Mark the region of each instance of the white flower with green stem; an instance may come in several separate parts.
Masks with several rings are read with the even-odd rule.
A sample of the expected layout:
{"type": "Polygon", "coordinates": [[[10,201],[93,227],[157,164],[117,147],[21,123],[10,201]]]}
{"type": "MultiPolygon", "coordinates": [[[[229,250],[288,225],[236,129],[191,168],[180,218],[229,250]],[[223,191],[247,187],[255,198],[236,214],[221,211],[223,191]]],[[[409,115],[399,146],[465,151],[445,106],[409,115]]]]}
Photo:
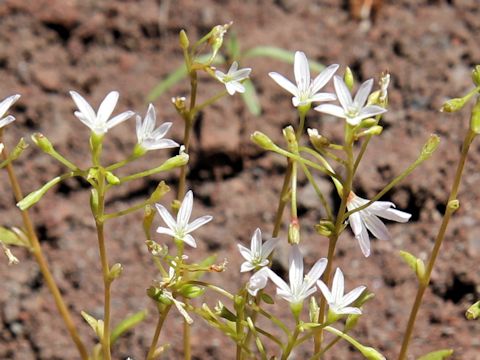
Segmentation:
{"type": "Polygon", "coordinates": [[[254,233],[251,239],[250,249],[240,244],[237,245],[240,252],[242,256],[246,261],[242,263],[240,272],[247,272],[268,265],[269,262],[268,258],[272,252],[278,244],[278,239],[274,238],[268,240],[264,243],[262,243],[262,236],[261,231],[258,227],[254,233]]]}
{"type": "MultiPolygon", "coordinates": [[[[349,223],[356,238],[365,257],[369,256],[371,251],[370,246],[370,239],[368,233],[369,230],[377,239],[388,240],[391,238],[387,228],[383,222],[378,217],[390,220],[403,223],[407,222],[410,218],[411,214],[395,209],[395,204],[387,201],[375,201],[367,207],[353,213],[349,217],[349,223]]],[[[347,210],[351,211],[367,204],[369,200],[360,197],[350,192],[347,202],[347,210]]]]}
{"type": "Polygon", "coordinates": [[[324,69],[315,79],[311,80],[310,70],[307,57],[303,52],[298,51],[295,53],[294,64],[294,73],[296,85],[281,74],[274,72],[270,72],[269,75],[277,84],[289,92],[293,95],[292,102],[295,107],[304,106],[309,106],[313,102],[331,101],[336,100],[335,94],[329,93],[323,93],[319,92],[330,80],[339,67],[337,64],[333,64],[324,69]]]}
{"type": "Polygon", "coordinates": [[[158,227],[156,231],[161,234],[165,234],[171,236],[178,241],[182,241],[194,248],[197,246],[194,238],[190,233],[212,220],[212,216],[207,215],[196,219],[189,224],[193,206],[193,195],[192,191],[188,191],[185,196],[178,212],[176,221],[164,206],[160,204],[156,204],[156,207],[160,215],[168,227],[158,227]]]}
{"type": "Polygon", "coordinates": [[[317,281],[318,286],[325,298],[331,311],[337,315],[360,314],[363,312],[358,308],[349,306],[356,300],[357,300],[366,288],[365,286],[360,286],[352,290],[348,293],[344,295],[344,276],[340,268],[337,268],[333,279],[332,290],[330,291],[327,285],[321,280],[317,281]]]}
{"type": "Polygon", "coordinates": [[[81,95],[74,91],[70,91],[71,96],[77,106],[79,111],[75,111],[74,114],[80,121],[88,127],[96,134],[101,136],[106,133],[110,129],[135,115],[134,111],[126,111],[110,119],[110,117],[118,101],[119,95],[118,91],[113,91],[108,94],[102,102],[96,114],[90,105],[81,95]]]}
{"type": "Polygon", "coordinates": [[[366,81],[361,85],[353,99],[347,86],[342,78],[336,75],[334,78],[334,85],[338,99],[341,105],[341,106],[330,104],[321,104],[313,109],[317,111],[335,116],[346,120],[349,125],[356,126],[364,119],[385,113],[387,110],[381,106],[375,105],[365,105],[372,89],[373,85],[373,78],[366,81]]]}
{"type": "Polygon", "coordinates": [[[245,87],[241,82],[249,77],[252,68],[246,68],[238,69],[238,64],[235,60],[231,65],[227,73],[226,74],[218,70],[215,71],[215,77],[221,82],[225,85],[227,91],[230,95],[234,95],[236,93],[234,92],[245,93],[245,87]]]}

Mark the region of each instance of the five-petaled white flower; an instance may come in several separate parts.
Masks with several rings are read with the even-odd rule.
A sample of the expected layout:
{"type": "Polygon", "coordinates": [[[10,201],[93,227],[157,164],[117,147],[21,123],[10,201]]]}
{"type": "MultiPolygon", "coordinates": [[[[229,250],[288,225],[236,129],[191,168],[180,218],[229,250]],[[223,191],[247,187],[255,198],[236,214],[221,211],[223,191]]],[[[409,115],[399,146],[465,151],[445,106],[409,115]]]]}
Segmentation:
{"type": "Polygon", "coordinates": [[[3,100],[0,104],[0,129],[9,124],[15,120],[15,117],[11,115],[5,116],[7,117],[2,118],[8,110],[20,97],[21,96],[17,94],[8,97],[3,100]]]}
{"type": "Polygon", "coordinates": [[[238,69],[238,64],[235,60],[231,65],[227,73],[226,74],[218,70],[215,71],[215,76],[220,82],[224,83],[228,93],[231,95],[235,95],[235,92],[244,93],[246,88],[241,83],[241,81],[247,79],[251,71],[251,68],[246,68],[238,69]]]}
{"type": "Polygon", "coordinates": [[[118,91],[113,91],[108,94],[102,102],[96,114],[90,105],[81,95],[74,91],[70,91],[70,94],[79,110],[74,112],[74,114],[78,119],[92,130],[92,131],[98,135],[104,135],[108,130],[135,115],[134,111],[126,111],[110,119],[109,119],[118,101],[119,95],[118,91]]]}
{"type": "Polygon", "coordinates": [[[369,79],[362,84],[358,90],[353,101],[349,90],[342,78],[338,76],[334,76],[334,84],[337,96],[341,106],[330,104],[323,104],[315,107],[315,110],[345,119],[350,125],[355,126],[359,124],[364,119],[387,112],[387,110],[377,105],[369,105],[365,106],[373,85],[373,79],[369,79]]]}
{"type": "Polygon", "coordinates": [[[322,276],[327,264],[327,259],[323,258],[317,261],[305,277],[304,272],[303,256],[300,251],[298,245],[293,245],[289,257],[289,285],[281,278],[271,270],[268,269],[270,279],[277,285],[277,294],[284,299],[292,304],[299,304],[316,291],[315,283],[322,276]]]}
{"type": "Polygon", "coordinates": [[[367,288],[364,286],[360,286],[354,289],[345,295],[344,294],[344,276],[340,268],[337,268],[334,277],[332,285],[332,291],[330,291],[325,283],[320,280],[316,282],[328,303],[331,311],[337,314],[360,314],[362,313],[360,309],[355,307],[349,307],[348,305],[352,304],[363,292],[367,288]]]}
{"type": "Polygon", "coordinates": [[[262,268],[252,275],[249,280],[247,284],[247,290],[252,296],[256,296],[259,290],[260,290],[266,287],[268,281],[269,273],[268,268],[266,267],[262,267],[262,268]]]}
{"type": "Polygon", "coordinates": [[[336,100],[336,95],[329,93],[318,93],[324,87],[332,77],[340,65],[333,64],[324,69],[315,79],[311,80],[309,66],[307,58],[303,52],[298,51],[295,53],[294,64],[294,73],[296,85],[282,75],[275,72],[270,72],[269,75],[276,83],[293,95],[292,102],[295,107],[307,105],[311,104],[312,102],[329,101],[336,100]]]}
{"type": "Polygon", "coordinates": [[[156,129],[154,129],[156,121],[156,116],[154,106],[149,104],[147,112],[143,122],[139,115],[136,116],[136,132],[139,146],[146,150],[153,150],[171,148],[180,146],[179,144],[172,140],[163,138],[169,130],[172,124],[171,122],[165,122],[156,129]]]}
{"type": "Polygon", "coordinates": [[[207,215],[196,219],[190,223],[189,222],[191,216],[193,205],[193,195],[192,191],[188,191],[184,198],[177,215],[177,220],[175,221],[166,208],[160,204],[156,204],[156,207],[160,215],[168,227],[158,227],[156,231],[159,233],[169,235],[195,248],[196,246],[196,240],[189,234],[193,231],[212,220],[212,216],[207,215]]]}
{"type": "Polygon", "coordinates": [[[278,244],[278,239],[274,238],[270,239],[263,244],[262,243],[262,236],[261,231],[258,227],[254,233],[251,239],[251,244],[249,249],[242,245],[238,244],[238,248],[241,254],[246,261],[242,263],[240,272],[247,272],[259,267],[265,267],[269,262],[268,257],[274,249],[278,244]]]}
{"type": "MultiPolygon", "coordinates": [[[[395,205],[391,202],[383,201],[375,201],[365,209],[355,212],[349,216],[349,222],[351,227],[365,257],[370,256],[370,241],[367,229],[378,239],[386,240],[390,240],[390,235],[386,227],[379,218],[380,217],[391,220],[404,223],[410,219],[411,215],[405,212],[394,209],[395,205]]],[[[369,201],[358,196],[351,192],[350,193],[347,202],[347,208],[349,212],[368,203],[369,201]]]]}

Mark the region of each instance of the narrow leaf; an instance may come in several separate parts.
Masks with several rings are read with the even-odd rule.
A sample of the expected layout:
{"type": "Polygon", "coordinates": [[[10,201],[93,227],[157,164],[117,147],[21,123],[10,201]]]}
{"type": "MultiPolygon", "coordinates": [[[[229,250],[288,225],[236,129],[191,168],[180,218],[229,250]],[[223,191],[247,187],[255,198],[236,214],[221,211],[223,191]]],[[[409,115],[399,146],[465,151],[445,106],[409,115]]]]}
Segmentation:
{"type": "Polygon", "coordinates": [[[248,79],[243,82],[243,84],[245,88],[245,92],[241,94],[244,101],[247,107],[251,114],[258,116],[260,115],[262,110],[261,107],[256,90],[251,80],[249,79],[248,79]]]}
{"type": "Polygon", "coordinates": [[[445,359],[449,357],[453,354],[454,350],[452,349],[444,349],[432,352],[431,352],[418,358],[417,360],[441,360],[445,359]]]}
{"type": "Polygon", "coordinates": [[[112,345],[114,344],[119,337],[134,327],[145,319],[147,315],[147,310],[142,310],[126,318],[119,323],[113,330],[110,336],[110,340],[112,345]]]}

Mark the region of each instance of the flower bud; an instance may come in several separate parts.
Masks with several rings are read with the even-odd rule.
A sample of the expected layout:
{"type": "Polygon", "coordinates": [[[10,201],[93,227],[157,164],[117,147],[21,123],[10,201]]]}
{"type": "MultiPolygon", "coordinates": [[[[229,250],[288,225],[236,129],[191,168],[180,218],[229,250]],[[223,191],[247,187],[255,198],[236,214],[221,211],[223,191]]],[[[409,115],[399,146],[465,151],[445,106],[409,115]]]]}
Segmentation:
{"type": "Polygon", "coordinates": [[[116,263],[110,268],[108,278],[109,276],[109,281],[111,282],[117,278],[121,275],[123,271],[123,267],[120,263],[116,263]]]}
{"type": "Polygon", "coordinates": [[[152,240],[147,240],[145,243],[149,252],[154,256],[159,257],[164,257],[168,255],[168,247],[165,245],[161,245],[152,240]]]}
{"type": "Polygon", "coordinates": [[[179,155],[177,155],[167,160],[161,165],[162,171],[166,171],[179,167],[183,166],[187,164],[189,160],[189,155],[186,153],[182,153],[179,155]]]}
{"type": "Polygon", "coordinates": [[[477,319],[480,315],[480,301],[477,301],[477,302],[471,305],[467,310],[465,315],[468,320],[473,320],[477,319]]]}
{"type": "Polygon", "coordinates": [[[180,47],[184,50],[188,49],[189,45],[189,40],[187,35],[185,31],[185,30],[182,29],[179,34],[179,39],[180,47]]]}
{"type": "Polygon", "coordinates": [[[440,138],[436,135],[432,134],[427,141],[422,149],[420,156],[420,158],[424,159],[430,157],[433,153],[438,147],[440,142],[440,138]]]}
{"type": "Polygon", "coordinates": [[[266,150],[273,150],[277,147],[269,137],[263,133],[258,131],[255,131],[251,136],[251,140],[259,146],[266,150]]]}
{"type": "Polygon", "coordinates": [[[169,186],[163,181],[161,181],[157,186],[157,187],[150,197],[149,201],[153,202],[157,202],[161,200],[167,192],[171,191],[170,190],[169,186]]]}
{"type": "Polygon", "coordinates": [[[61,181],[61,177],[56,177],[48,182],[41,188],[29,194],[16,204],[23,212],[38,202],[49,189],[61,181]]]}
{"type": "Polygon", "coordinates": [[[474,83],[476,86],[480,86],[480,65],[476,65],[473,71],[472,72],[472,79],[474,83]]]}
{"type": "Polygon", "coordinates": [[[459,210],[460,204],[459,200],[455,199],[450,201],[449,201],[447,205],[449,209],[451,209],[453,211],[459,210]]]}
{"type": "Polygon", "coordinates": [[[202,288],[198,286],[190,284],[184,284],[178,291],[183,297],[191,299],[195,298],[202,295],[206,291],[202,288]]]}
{"type": "Polygon", "coordinates": [[[365,346],[360,346],[362,347],[358,347],[358,349],[362,354],[364,356],[369,360],[386,360],[385,356],[384,356],[379,352],[375,349],[371,347],[365,346]]]}
{"type": "Polygon", "coordinates": [[[299,244],[300,240],[300,237],[299,224],[297,219],[290,221],[288,232],[288,243],[292,245],[299,244]]]}
{"type": "Polygon", "coordinates": [[[96,214],[98,211],[99,204],[98,193],[96,189],[91,189],[90,202],[90,206],[93,214],[96,214]]]}
{"type": "Polygon", "coordinates": [[[376,104],[376,105],[380,104],[380,100],[381,92],[380,90],[377,90],[373,92],[369,95],[367,102],[367,105],[372,105],[376,104]]]}
{"type": "Polygon", "coordinates": [[[352,91],[352,90],[354,86],[354,77],[351,69],[347,65],[344,76],[344,81],[349,90],[352,91]]]}
{"type": "Polygon", "coordinates": [[[309,306],[309,321],[313,323],[318,321],[319,315],[319,310],[320,310],[317,302],[314,296],[313,295],[310,299],[309,306]]]}
{"type": "Polygon", "coordinates": [[[294,130],[292,126],[288,126],[283,129],[283,134],[286,141],[288,145],[288,149],[292,152],[297,152],[298,150],[298,145],[296,135],[294,130]]]}
{"type": "Polygon", "coordinates": [[[326,147],[330,146],[330,141],[325,137],[319,134],[317,129],[313,129],[309,128],[307,131],[310,141],[316,150],[321,150],[326,147]]]}
{"type": "Polygon", "coordinates": [[[120,179],[111,172],[110,171],[106,171],[105,173],[105,177],[108,183],[112,185],[116,185],[120,184],[120,179]]]}
{"type": "Polygon", "coordinates": [[[227,320],[232,322],[236,322],[238,320],[237,319],[236,315],[231,312],[221,301],[218,301],[217,305],[215,307],[215,311],[217,315],[227,320]]]}
{"type": "Polygon", "coordinates": [[[326,237],[330,237],[334,232],[335,230],[335,226],[331,221],[327,220],[320,220],[320,222],[314,226],[316,232],[321,235],[326,237]]]}
{"type": "Polygon", "coordinates": [[[440,109],[440,112],[455,112],[463,108],[463,107],[470,98],[469,96],[466,96],[462,98],[454,98],[447,101],[446,101],[440,109]]]}
{"type": "Polygon", "coordinates": [[[470,126],[471,130],[477,134],[479,134],[480,132],[480,97],[479,97],[476,102],[472,110],[471,117],[470,126]]]}
{"type": "Polygon", "coordinates": [[[362,120],[359,126],[359,127],[364,128],[369,128],[374,126],[378,124],[378,121],[376,119],[372,118],[368,118],[363,120],[362,120]]]}
{"type": "Polygon", "coordinates": [[[31,137],[32,141],[43,151],[48,154],[48,153],[52,153],[54,150],[53,146],[46,136],[40,133],[34,133],[31,137]]]}

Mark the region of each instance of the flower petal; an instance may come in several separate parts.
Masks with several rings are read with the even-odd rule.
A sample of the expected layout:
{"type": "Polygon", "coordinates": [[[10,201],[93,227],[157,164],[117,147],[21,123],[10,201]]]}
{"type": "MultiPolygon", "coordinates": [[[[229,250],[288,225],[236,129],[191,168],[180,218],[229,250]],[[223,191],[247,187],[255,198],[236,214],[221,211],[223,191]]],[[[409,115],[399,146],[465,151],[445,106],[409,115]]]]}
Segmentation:
{"type": "Polygon", "coordinates": [[[278,238],[271,238],[264,243],[262,247],[262,258],[266,259],[279,244],[278,238]]]}
{"type": "Polygon", "coordinates": [[[241,264],[240,272],[248,272],[254,269],[255,267],[248,261],[246,261],[241,264]]]}
{"type": "Polygon", "coordinates": [[[152,133],[153,129],[154,129],[156,120],[156,115],[154,106],[150,103],[148,107],[146,115],[143,124],[142,131],[144,135],[152,133]]]}
{"type": "Polygon", "coordinates": [[[376,105],[369,105],[369,106],[362,108],[358,116],[360,119],[364,119],[378,115],[387,112],[387,109],[381,107],[376,105]]]}
{"type": "Polygon", "coordinates": [[[4,118],[0,120],[0,129],[13,122],[14,120],[15,122],[15,117],[11,115],[9,115],[4,118]]]}
{"type": "Polygon", "coordinates": [[[360,297],[366,288],[365,286],[360,286],[352,290],[344,296],[343,297],[341,301],[341,307],[345,307],[349,305],[355,301],[359,297],[360,297]]]}
{"type": "Polygon", "coordinates": [[[186,234],[181,240],[192,247],[195,248],[197,247],[195,239],[189,234],[186,234]]]}
{"type": "Polygon", "coordinates": [[[93,131],[95,127],[91,120],[85,116],[83,112],[77,111],[75,111],[74,114],[82,123],[88,127],[93,131]]]}
{"type": "Polygon", "coordinates": [[[230,81],[226,83],[225,84],[226,88],[229,95],[233,95],[236,93],[234,92],[243,93],[245,92],[245,87],[240,83],[236,81],[230,81]]]}
{"type": "Polygon", "coordinates": [[[306,55],[300,51],[295,52],[294,65],[294,73],[297,86],[300,92],[306,91],[310,85],[310,73],[308,61],[306,55]]]}
{"type": "Polygon", "coordinates": [[[363,83],[362,84],[358,90],[353,101],[355,105],[358,109],[362,108],[365,104],[367,100],[373,86],[373,79],[369,79],[363,83]]]}
{"type": "Polygon", "coordinates": [[[341,308],[336,311],[336,313],[340,315],[357,314],[359,315],[363,313],[361,311],[359,308],[351,307],[343,307],[345,308],[341,308]]]}
{"type": "Polygon", "coordinates": [[[337,105],[329,104],[322,104],[314,108],[314,110],[331,115],[337,117],[342,118],[346,118],[345,111],[343,108],[337,105]]]}
{"type": "Polygon", "coordinates": [[[291,294],[291,290],[287,283],[274,272],[271,269],[267,268],[266,268],[268,272],[268,276],[277,287],[277,294],[279,289],[283,290],[286,293],[291,294]]]}
{"type": "Polygon", "coordinates": [[[290,81],[282,75],[275,72],[270,72],[269,75],[277,84],[292,94],[292,95],[297,96],[298,92],[298,90],[296,86],[290,81]]]}
{"type": "Polygon", "coordinates": [[[375,215],[366,215],[368,216],[363,216],[363,219],[364,223],[369,231],[378,239],[383,240],[390,240],[391,238],[387,228],[383,222],[375,215]]]}
{"type": "Polygon", "coordinates": [[[247,290],[252,296],[256,296],[259,290],[264,288],[267,284],[268,280],[268,273],[266,269],[267,268],[262,268],[254,274],[251,277],[247,285],[247,290]]]}
{"type": "Polygon", "coordinates": [[[326,267],[328,262],[326,258],[322,258],[317,261],[305,277],[304,281],[307,289],[308,289],[313,286],[322,275],[326,267]]]}
{"type": "Polygon", "coordinates": [[[98,110],[97,115],[97,119],[96,119],[98,124],[105,124],[111,115],[118,101],[119,95],[120,94],[116,91],[111,91],[105,98],[102,102],[98,110]]]}
{"type": "Polygon", "coordinates": [[[183,200],[177,215],[177,222],[178,226],[184,228],[188,225],[189,219],[190,219],[193,206],[193,193],[190,189],[186,194],[183,200]]]}
{"type": "Polygon", "coordinates": [[[192,232],[205,224],[209,222],[213,219],[213,217],[209,215],[206,215],[196,219],[186,226],[186,227],[185,231],[188,233],[192,232]]]}
{"type": "Polygon", "coordinates": [[[252,254],[250,250],[244,246],[240,244],[237,244],[237,246],[243,258],[249,262],[252,260],[252,254]]]}
{"type": "Polygon", "coordinates": [[[332,293],[330,291],[327,286],[324,282],[319,280],[318,282],[317,280],[317,285],[324,296],[328,304],[329,303],[333,303],[334,301],[332,293]]]}
{"type": "Polygon", "coordinates": [[[339,76],[335,75],[334,78],[334,85],[338,99],[340,103],[345,110],[349,110],[347,109],[352,106],[353,101],[349,90],[342,78],[339,76]]]}
{"type": "Polygon", "coordinates": [[[107,129],[110,129],[119,124],[130,118],[136,114],[132,111],[127,111],[120,114],[109,120],[106,124],[107,129]]]}
{"type": "Polygon", "coordinates": [[[159,204],[155,204],[156,208],[163,220],[170,229],[175,230],[177,227],[176,221],[174,219],[168,211],[163,205],[159,204]]]}
{"type": "Polygon", "coordinates": [[[250,68],[242,68],[234,73],[233,76],[233,77],[236,81],[240,81],[245,79],[249,77],[250,74],[252,69],[250,68]]]}
{"type": "Polygon", "coordinates": [[[333,101],[337,99],[336,95],[331,93],[317,93],[310,97],[309,100],[311,102],[318,102],[333,101]]]}
{"type": "Polygon", "coordinates": [[[4,99],[0,104],[0,118],[4,116],[4,115],[8,110],[20,97],[19,93],[14,95],[12,95],[4,99]]]}
{"type": "Polygon", "coordinates": [[[179,147],[180,145],[174,141],[169,139],[162,139],[158,140],[147,140],[142,143],[143,146],[148,150],[152,150],[165,149],[170,148],[179,147]]]}
{"type": "Polygon", "coordinates": [[[171,122],[166,122],[162,124],[158,127],[158,128],[151,132],[151,137],[155,139],[156,140],[158,140],[164,137],[169,130],[171,128],[172,124],[171,122]]]}
{"type": "Polygon", "coordinates": [[[303,277],[304,271],[303,256],[300,251],[298,245],[293,245],[289,255],[289,278],[290,288],[292,289],[292,293],[296,293],[296,290],[300,288],[303,284],[303,277]]]}
{"type": "Polygon", "coordinates": [[[254,233],[251,239],[251,251],[253,256],[256,257],[256,256],[260,256],[262,252],[262,240],[261,229],[257,228],[254,233]]]}
{"type": "Polygon", "coordinates": [[[158,227],[156,230],[157,233],[162,234],[168,235],[174,237],[176,236],[174,231],[172,229],[163,227],[158,227]]]}
{"type": "Polygon", "coordinates": [[[95,122],[96,118],[96,116],[95,112],[87,101],[79,94],[75,91],[70,91],[70,94],[75,103],[80,111],[84,116],[87,119],[91,122],[95,122]]]}
{"type": "Polygon", "coordinates": [[[332,64],[323,70],[313,81],[311,85],[311,94],[315,94],[328,83],[333,76],[334,74],[338,69],[339,65],[337,64],[332,64]]]}
{"type": "Polygon", "coordinates": [[[370,241],[368,233],[366,229],[362,223],[362,228],[360,233],[359,234],[355,236],[359,243],[361,250],[365,257],[369,257],[370,253],[370,241]]]}
{"type": "Polygon", "coordinates": [[[340,304],[344,294],[344,277],[342,272],[340,268],[337,268],[334,275],[332,286],[332,293],[335,305],[336,304],[340,304]]]}

